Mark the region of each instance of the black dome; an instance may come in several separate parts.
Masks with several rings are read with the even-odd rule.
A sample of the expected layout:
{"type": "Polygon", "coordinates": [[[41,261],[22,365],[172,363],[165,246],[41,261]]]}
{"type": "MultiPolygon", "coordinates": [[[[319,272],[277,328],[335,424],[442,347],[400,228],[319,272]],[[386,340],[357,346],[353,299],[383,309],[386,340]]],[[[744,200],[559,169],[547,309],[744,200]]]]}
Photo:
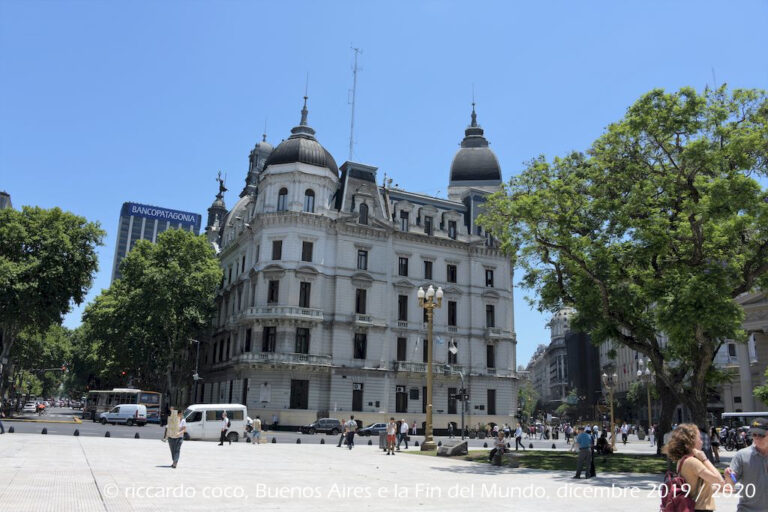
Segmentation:
{"type": "Polygon", "coordinates": [[[461,143],[461,148],[453,158],[450,171],[450,182],[471,181],[494,181],[501,182],[501,172],[499,163],[493,151],[488,147],[489,143],[483,136],[483,130],[477,123],[473,103],[472,119],[471,124],[465,131],[465,137],[461,143]]]}
{"type": "Polygon", "coordinates": [[[273,164],[294,163],[298,162],[316,166],[329,168],[338,176],[338,167],[333,157],[314,137],[315,131],[307,125],[306,96],[300,125],[295,127],[291,130],[292,134],[289,138],[283,141],[275,148],[267,159],[264,166],[265,169],[273,164]]]}

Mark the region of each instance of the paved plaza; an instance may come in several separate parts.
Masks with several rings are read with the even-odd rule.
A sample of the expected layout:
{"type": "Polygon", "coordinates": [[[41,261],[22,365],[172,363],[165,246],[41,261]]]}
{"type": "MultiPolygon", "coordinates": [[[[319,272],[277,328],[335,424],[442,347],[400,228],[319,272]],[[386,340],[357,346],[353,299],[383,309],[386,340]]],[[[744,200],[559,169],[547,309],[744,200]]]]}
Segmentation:
{"type": "MultiPolygon", "coordinates": [[[[544,471],[496,467],[457,460],[401,453],[387,457],[373,445],[361,444],[351,451],[334,445],[272,443],[255,446],[244,443],[220,446],[211,442],[184,442],[179,467],[172,470],[168,446],[159,440],[7,434],[0,437],[0,511],[74,511],[225,510],[378,511],[409,510],[490,511],[499,510],[592,512],[597,511],[658,510],[658,478],[646,475],[604,474],[593,480],[571,480],[572,472],[544,471]]],[[[718,512],[734,512],[737,499],[722,497],[717,500],[718,512]]]]}

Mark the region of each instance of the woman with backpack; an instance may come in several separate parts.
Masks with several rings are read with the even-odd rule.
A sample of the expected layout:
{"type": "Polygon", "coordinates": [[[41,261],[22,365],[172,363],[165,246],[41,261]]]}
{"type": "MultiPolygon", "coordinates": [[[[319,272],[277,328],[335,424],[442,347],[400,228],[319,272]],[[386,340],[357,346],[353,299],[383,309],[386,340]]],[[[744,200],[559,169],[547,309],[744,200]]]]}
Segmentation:
{"type": "Polygon", "coordinates": [[[686,494],[667,493],[673,495],[677,499],[683,499],[688,501],[687,508],[682,508],[676,504],[669,504],[666,509],[662,499],[662,510],[666,510],[671,505],[673,510],[694,510],[698,512],[715,511],[715,505],[714,494],[723,487],[724,483],[723,477],[707,458],[701,449],[703,444],[698,426],[692,424],[681,424],[671,433],[669,441],[661,451],[677,464],[677,473],[690,487],[690,491],[686,494]]]}

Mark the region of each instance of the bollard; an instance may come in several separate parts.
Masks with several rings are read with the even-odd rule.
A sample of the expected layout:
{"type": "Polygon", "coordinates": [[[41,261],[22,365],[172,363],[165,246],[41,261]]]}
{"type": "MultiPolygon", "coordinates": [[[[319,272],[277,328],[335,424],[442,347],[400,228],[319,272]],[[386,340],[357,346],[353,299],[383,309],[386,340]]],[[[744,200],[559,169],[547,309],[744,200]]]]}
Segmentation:
{"type": "Polygon", "coordinates": [[[321,444],[325,444],[325,440],[321,438],[320,443],[321,444]]]}
{"type": "Polygon", "coordinates": [[[80,430],[76,429],[73,434],[73,435],[77,437],[78,436],[80,435],[79,431],[80,430]]]}
{"type": "Polygon", "coordinates": [[[136,439],[140,439],[140,436],[138,432],[136,432],[134,438],[136,439]]]}
{"type": "Polygon", "coordinates": [[[442,443],[440,440],[437,445],[439,447],[443,446],[442,445],[442,443]]]}
{"type": "Polygon", "coordinates": [[[273,443],[273,444],[277,442],[275,437],[274,436],[271,442],[273,443]]]}
{"type": "Polygon", "coordinates": [[[108,438],[112,436],[111,435],[109,431],[106,431],[105,436],[106,437],[108,438]]]}
{"type": "Polygon", "coordinates": [[[302,439],[298,438],[297,437],[296,444],[301,444],[301,440],[302,439]]]}
{"type": "Polygon", "coordinates": [[[487,442],[485,443],[483,443],[483,448],[488,448],[488,446],[487,442]]]}
{"type": "Polygon", "coordinates": [[[507,449],[511,448],[509,441],[507,444],[506,442],[506,448],[509,448],[507,449]]]}
{"type": "Polygon", "coordinates": [[[554,442],[552,445],[552,448],[553,450],[556,449],[556,446],[554,442]]]}
{"type": "Polygon", "coordinates": [[[533,447],[532,443],[529,443],[529,449],[533,449],[533,447]]]}
{"type": "Polygon", "coordinates": [[[47,433],[47,428],[43,428],[41,434],[46,435],[47,435],[48,431],[47,433]]]}
{"type": "Polygon", "coordinates": [[[8,430],[9,433],[14,433],[15,431],[13,426],[10,426],[8,430]]]}
{"type": "Polygon", "coordinates": [[[372,440],[368,440],[368,446],[372,446],[372,440]]]}
{"type": "Polygon", "coordinates": [[[419,446],[419,442],[417,441],[415,441],[414,446],[418,447],[419,446]]]}

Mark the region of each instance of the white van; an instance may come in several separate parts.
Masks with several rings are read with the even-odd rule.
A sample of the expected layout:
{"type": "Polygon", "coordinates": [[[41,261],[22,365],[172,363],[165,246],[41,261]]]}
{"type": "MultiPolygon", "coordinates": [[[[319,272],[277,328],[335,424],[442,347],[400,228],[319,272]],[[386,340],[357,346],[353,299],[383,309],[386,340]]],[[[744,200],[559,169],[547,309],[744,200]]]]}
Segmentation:
{"type": "Polygon", "coordinates": [[[143,427],[147,422],[147,411],[145,405],[131,404],[122,404],[112,408],[107,412],[100,413],[100,422],[103,424],[110,423],[115,424],[120,423],[124,423],[129,426],[136,424],[143,427]]]}
{"type": "Polygon", "coordinates": [[[198,440],[212,440],[217,441],[220,439],[222,414],[225,410],[231,423],[227,433],[227,440],[237,442],[240,436],[245,434],[247,411],[246,406],[239,404],[195,404],[188,407],[183,413],[186,423],[186,430],[185,439],[198,440]]]}

